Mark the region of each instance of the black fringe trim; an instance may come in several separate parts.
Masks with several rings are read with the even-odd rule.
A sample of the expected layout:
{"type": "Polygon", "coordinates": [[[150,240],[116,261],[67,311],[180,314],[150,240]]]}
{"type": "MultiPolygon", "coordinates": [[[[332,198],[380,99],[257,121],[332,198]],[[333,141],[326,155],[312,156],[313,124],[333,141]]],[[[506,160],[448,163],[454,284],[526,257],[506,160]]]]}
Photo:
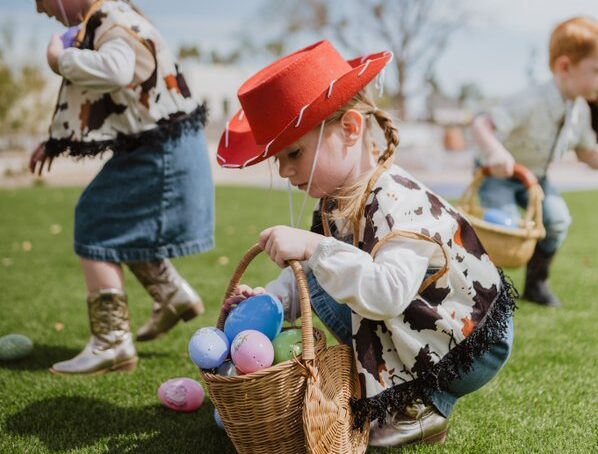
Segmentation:
{"type": "Polygon", "coordinates": [[[500,292],[484,318],[472,334],[451,350],[437,363],[427,371],[414,380],[390,388],[371,398],[352,399],[351,405],[355,415],[354,429],[362,429],[367,420],[372,421],[377,419],[381,426],[385,420],[387,414],[398,412],[404,413],[407,407],[417,402],[422,402],[427,405],[432,405],[431,398],[434,391],[447,389],[449,384],[471,370],[473,361],[487,351],[491,346],[504,338],[508,321],[517,307],[515,300],[519,296],[510,278],[506,277],[501,269],[499,269],[502,285],[500,292]]]}
{"type": "Polygon", "coordinates": [[[70,139],[49,139],[45,145],[46,156],[53,157],[63,154],[78,158],[98,156],[107,151],[122,152],[131,151],[143,145],[181,138],[184,133],[196,132],[205,126],[207,115],[206,105],[200,105],[195,110],[188,114],[181,112],[174,113],[167,119],[160,120],[155,128],[140,133],[127,135],[119,132],[114,139],[101,141],[74,141],[70,139]]]}

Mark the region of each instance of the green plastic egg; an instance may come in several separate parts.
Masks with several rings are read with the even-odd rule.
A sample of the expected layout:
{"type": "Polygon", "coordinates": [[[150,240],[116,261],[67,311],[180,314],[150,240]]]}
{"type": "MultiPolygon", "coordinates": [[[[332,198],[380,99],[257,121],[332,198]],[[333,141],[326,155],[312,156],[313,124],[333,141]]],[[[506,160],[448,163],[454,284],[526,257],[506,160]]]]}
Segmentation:
{"type": "Polygon", "coordinates": [[[303,349],[302,342],[302,331],[299,329],[289,329],[281,332],[272,342],[274,349],[274,364],[276,364],[290,360],[301,355],[303,349]]]}
{"type": "Polygon", "coordinates": [[[33,344],[32,340],[25,336],[20,334],[10,334],[0,338],[0,361],[14,361],[28,356],[33,351],[33,344]]]}

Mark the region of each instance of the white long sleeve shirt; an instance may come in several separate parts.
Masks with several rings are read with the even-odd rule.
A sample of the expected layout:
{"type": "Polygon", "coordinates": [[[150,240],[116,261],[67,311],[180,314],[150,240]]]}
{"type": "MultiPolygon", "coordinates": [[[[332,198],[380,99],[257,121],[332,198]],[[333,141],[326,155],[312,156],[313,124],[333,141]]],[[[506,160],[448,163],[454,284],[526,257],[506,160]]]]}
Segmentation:
{"type": "MultiPolygon", "coordinates": [[[[312,271],[318,282],[326,292],[339,302],[347,304],[353,311],[371,320],[384,320],[397,317],[414,298],[430,264],[429,256],[434,255],[435,245],[421,241],[417,242],[400,239],[393,240],[382,246],[374,258],[369,254],[351,245],[331,237],[327,237],[319,245],[309,261],[304,262],[304,268],[306,272],[312,271]],[[406,248],[406,242],[412,243],[406,248]]],[[[286,267],[277,279],[266,286],[266,291],[280,297],[289,320],[298,315],[298,295],[295,278],[290,267],[286,267]]]]}

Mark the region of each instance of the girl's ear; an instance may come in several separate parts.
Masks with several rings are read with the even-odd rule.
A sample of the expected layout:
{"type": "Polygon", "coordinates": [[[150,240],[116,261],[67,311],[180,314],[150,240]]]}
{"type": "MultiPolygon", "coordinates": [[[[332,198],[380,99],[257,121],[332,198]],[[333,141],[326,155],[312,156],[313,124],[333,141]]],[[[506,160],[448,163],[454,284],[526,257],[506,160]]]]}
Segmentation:
{"type": "Polygon", "coordinates": [[[340,123],[345,145],[350,146],[354,145],[362,137],[364,126],[364,117],[360,112],[354,109],[349,109],[341,118],[340,123]]]}

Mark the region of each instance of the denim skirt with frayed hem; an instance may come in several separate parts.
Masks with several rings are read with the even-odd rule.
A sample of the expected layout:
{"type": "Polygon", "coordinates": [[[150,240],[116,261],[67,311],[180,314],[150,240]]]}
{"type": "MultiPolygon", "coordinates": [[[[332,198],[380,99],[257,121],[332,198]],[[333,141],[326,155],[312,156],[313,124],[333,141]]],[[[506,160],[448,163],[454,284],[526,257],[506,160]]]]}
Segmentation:
{"type": "Polygon", "coordinates": [[[80,257],[93,260],[115,262],[129,262],[152,261],[194,254],[211,249],[214,245],[214,189],[206,142],[203,130],[184,133],[181,137],[154,144],[145,144],[132,151],[115,153],[81,195],[75,211],[75,251],[80,257]]]}

